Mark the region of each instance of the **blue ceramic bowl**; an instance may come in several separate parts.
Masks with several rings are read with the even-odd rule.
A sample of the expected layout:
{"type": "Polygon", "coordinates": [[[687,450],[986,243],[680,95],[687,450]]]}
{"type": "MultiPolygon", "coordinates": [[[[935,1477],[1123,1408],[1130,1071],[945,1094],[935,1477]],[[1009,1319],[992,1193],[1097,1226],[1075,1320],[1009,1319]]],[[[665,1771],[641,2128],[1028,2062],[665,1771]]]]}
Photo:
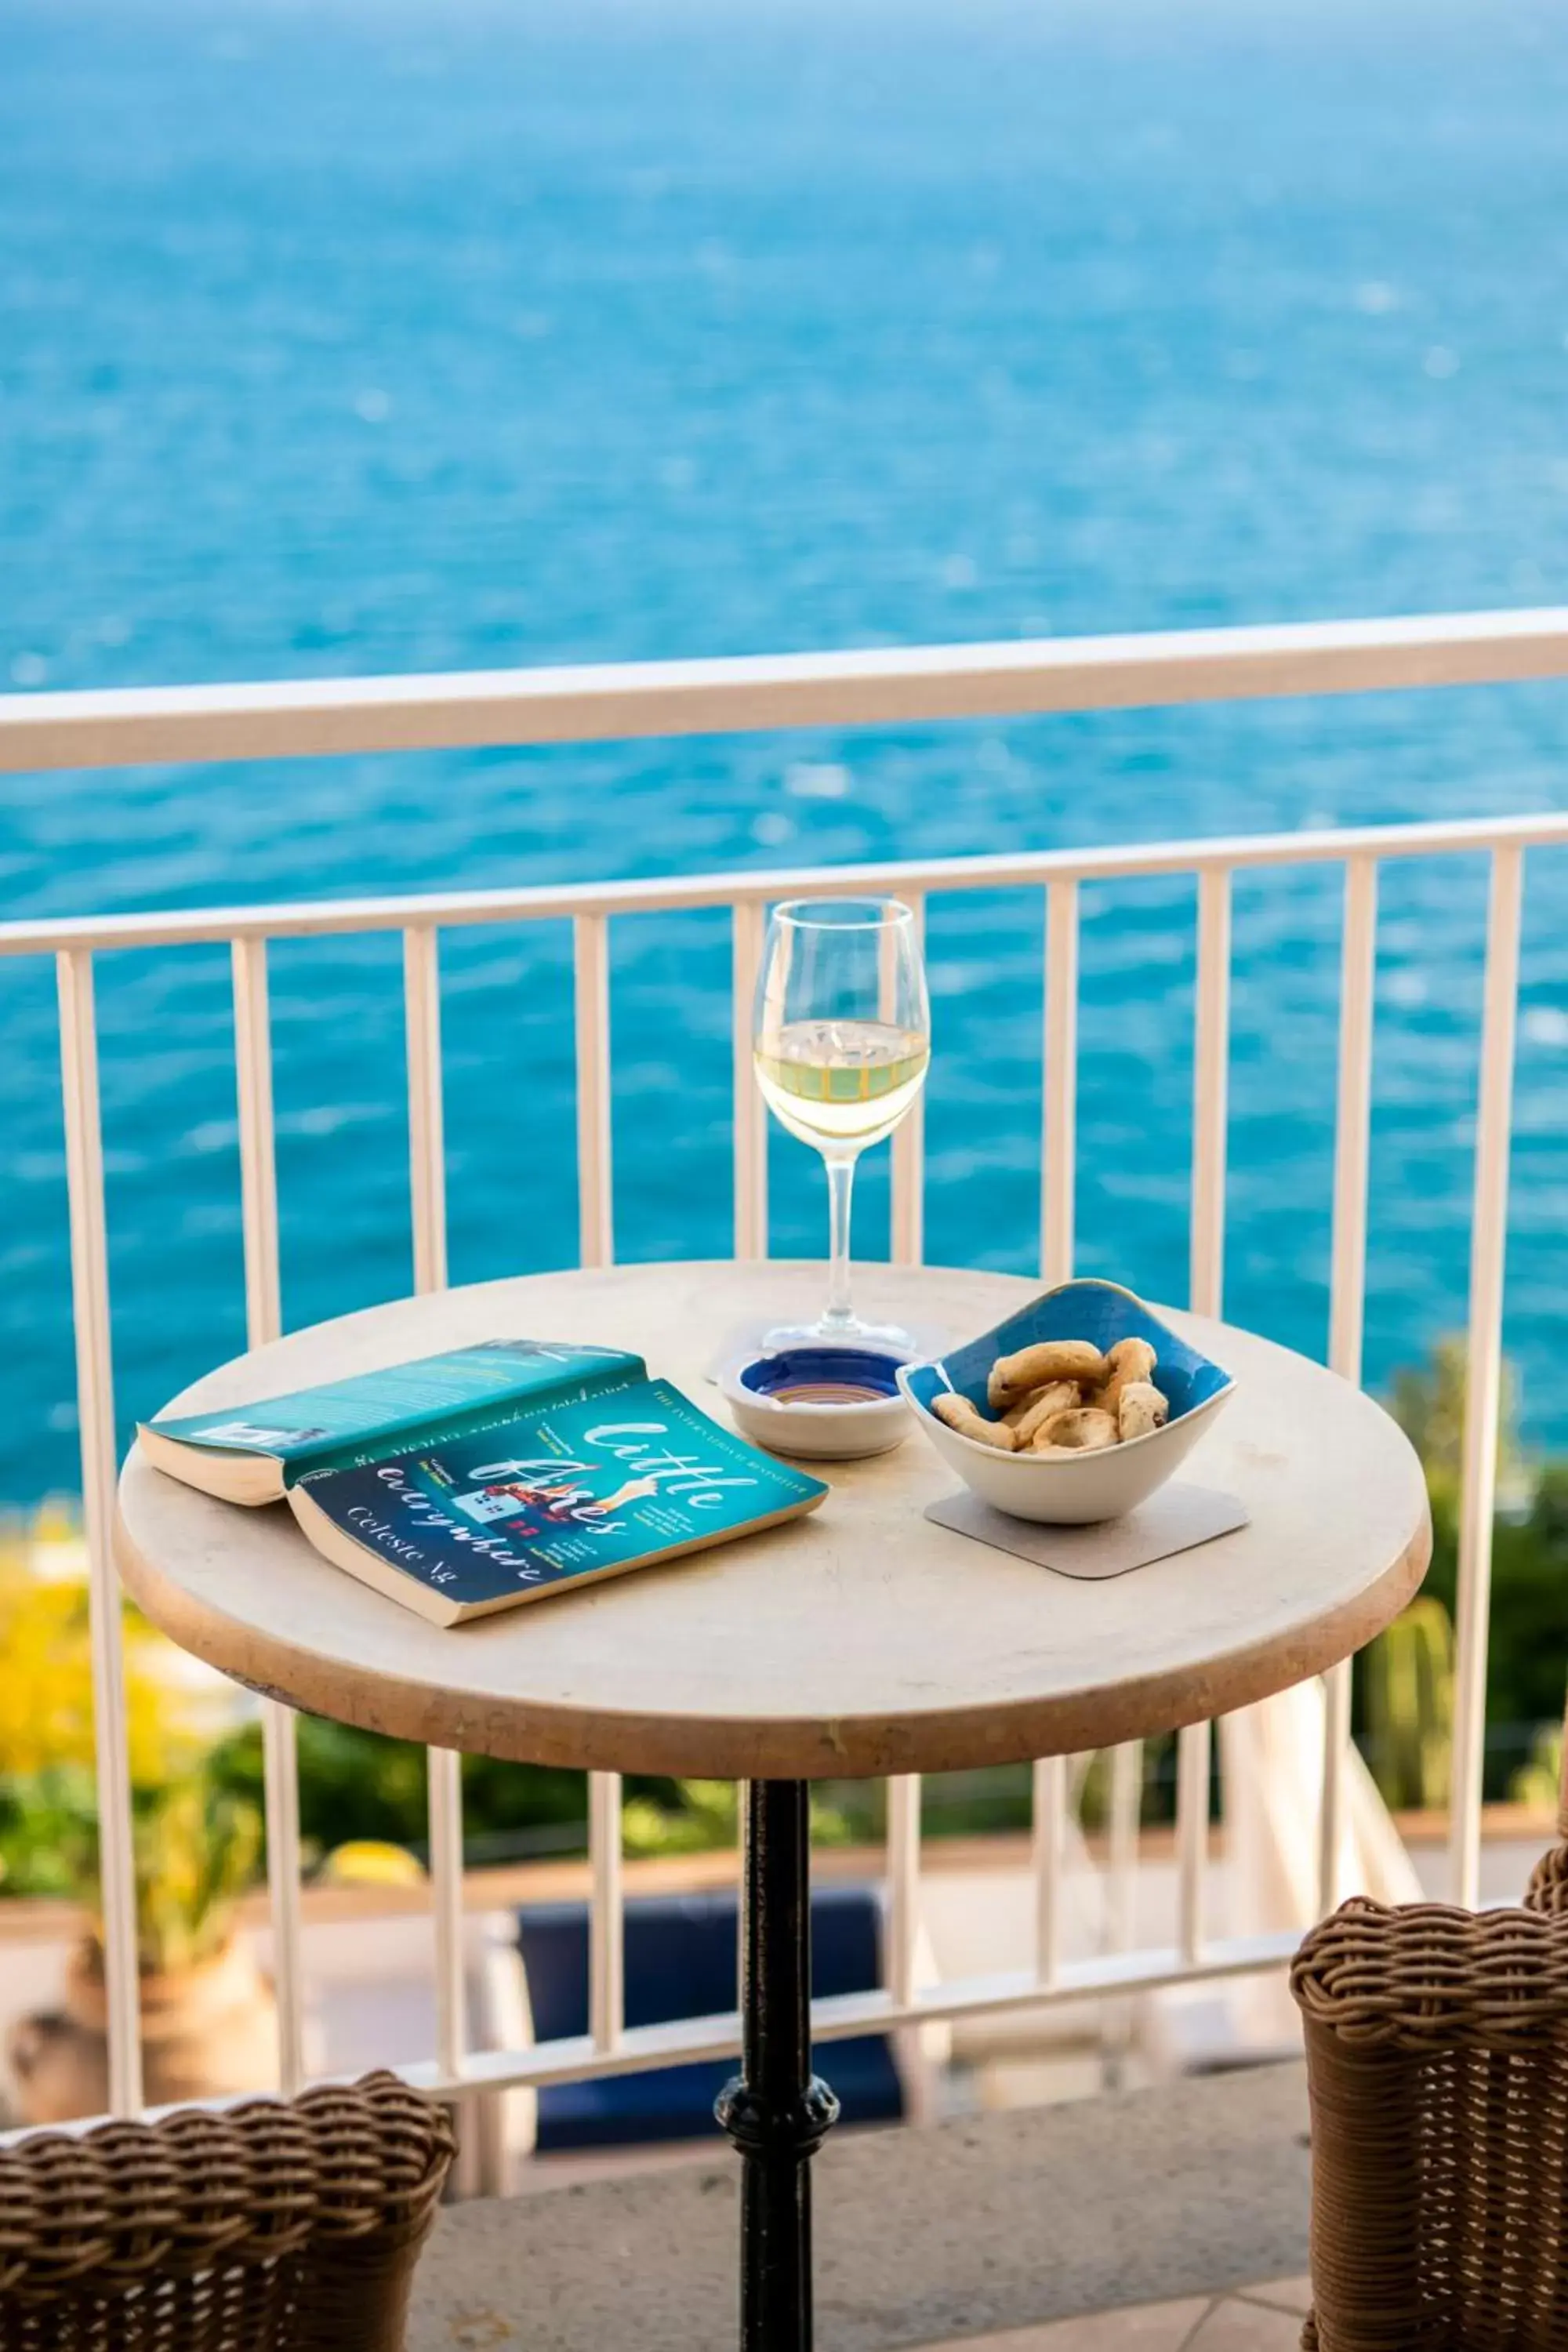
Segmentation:
{"type": "Polygon", "coordinates": [[[1230,1374],[1184,1340],[1131,1292],[1113,1283],[1085,1278],[1048,1290],[999,1326],[936,1360],[901,1366],[898,1381],[929,1441],[970,1486],[994,1507],[1023,1518],[1047,1523],[1084,1524],[1123,1516],[1154,1493],[1185,1458],[1235,1389],[1230,1374]],[[1158,1431],[1094,1453],[1043,1455],[1002,1453],[950,1429],[931,1410],[932,1399],[944,1388],[964,1395],[989,1415],[986,1381],[995,1360],[1046,1339],[1088,1339],[1102,1352],[1129,1336],[1145,1339],[1156,1351],[1155,1382],[1170,1401],[1170,1420],[1158,1431]]]}

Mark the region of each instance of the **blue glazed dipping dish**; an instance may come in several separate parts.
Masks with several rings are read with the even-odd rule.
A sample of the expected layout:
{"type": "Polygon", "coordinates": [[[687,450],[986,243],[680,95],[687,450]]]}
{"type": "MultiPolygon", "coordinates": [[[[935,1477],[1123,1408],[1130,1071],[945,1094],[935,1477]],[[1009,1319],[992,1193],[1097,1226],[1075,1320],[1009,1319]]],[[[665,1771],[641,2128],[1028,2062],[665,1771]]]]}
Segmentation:
{"type": "Polygon", "coordinates": [[[772,1452],[809,1459],[857,1459],[889,1451],[909,1433],[912,1418],[897,1382],[900,1359],[877,1349],[800,1344],[740,1364],[721,1375],[719,1384],[743,1434],[772,1452]]]}

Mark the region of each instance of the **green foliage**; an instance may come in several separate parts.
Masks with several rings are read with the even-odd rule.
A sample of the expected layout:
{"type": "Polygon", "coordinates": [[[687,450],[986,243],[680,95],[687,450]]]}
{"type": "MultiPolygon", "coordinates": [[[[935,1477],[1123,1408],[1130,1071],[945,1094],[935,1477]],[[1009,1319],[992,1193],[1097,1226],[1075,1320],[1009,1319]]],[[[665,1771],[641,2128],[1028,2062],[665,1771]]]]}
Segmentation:
{"type": "Polygon", "coordinates": [[[1529,1761],[1513,1774],[1508,1791],[1514,1803],[1530,1806],[1532,1810],[1555,1814],[1558,1807],[1563,1759],[1563,1726],[1542,1726],[1536,1735],[1529,1761]]]}
{"type": "MultiPolygon", "coordinates": [[[[69,1513],[55,1505],[0,1531],[0,1887],[5,1893],[78,1900],[97,1909],[100,1871],[89,1611],[77,1526],[69,1513]]],[[[232,1901],[255,1874],[261,1837],[259,1807],[213,1786],[203,1767],[208,1739],[166,1666],[174,1653],[129,1603],[122,1612],[123,1679],[141,1958],[146,1969],[179,1969],[219,1948],[227,1936],[232,1901]]]]}
{"type": "MultiPolygon", "coordinates": [[[[1502,1798],[1538,1727],[1561,1719],[1568,1669],[1568,1463],[1531,1467],[1517,1437],[1514,1383],[1505,1377],[1500,1422],[1499,1492],[1513,1499],[1494,1524],[1487,1688],[1488,1742],[1484,1792],[1489,1801],[1502,1798]]],[[[1426,1368],[1394,1376],[1391,1406],[1415,1444],[1426,1471],[1433,1516],[1434,1552],[1422,1597],[1441,1603],[1452,1622],[1457,1605],[1458,1509],[1465,1374],[1463,1341],[1439,1341],[1426,1368]]],[[[1359,1682],[1360,1727],[1367,1727],[1365,1706],[1376,1654],[1386,1634],[1371,1647],[1359,1682]]]]}
{"type": "MultiPolygon", "coordinates": [[[[646,1794],[628,1794],[623,1807],[623,1838],[628,1854],[668,1854],[734,1847],[739,1838],[737,1784],[727,1780],[683,1780],[668,1784],[676,1797],[673,1808],[646,1794]]],[[[844,1811],[812,1792],[810,1819],[812,1839],[817,1844],[849,1843],[854,1832],[844,1811]]]]}
{"type": "MultiPolygon", "coordinates": [[[[426,1758],[423,1748],[303,1715],[297,1721],[301,1833],[309,1858],[352,1842],[372,1838],[422,1852],[427,1837],[426,1758]]],[[[463,1759],[465,1852],[471,1865],[531,1852],[581,1851],[585,1834],[584,1776],[468,1755],[463,1759]]],[[[633,1855],[685,1853],[733,1845],[737,1834],[734,1789],[727,1782],[628,1777],[624,1818],[626,1851],[633,1855]]],[[[216,1788],[258,1805],[262,1801],[263,1772],[259,1726],[247,1724],[219,1743],[207,1764],[216,1788]]],[[[821,1842],[842,1842],[849,1834],[838,1808],[816,1804],[813,1830],[821,1842]]]]}
{"type": "MultiPolygon", "coordinates": [[[[426,1775],[423,1751],[405,1743],[386,1740],[307,1715],[297,1719],[301,1837],[308,1852],[322,1853],[359,1836],[405,1843],[426,1835],[426,1775]]],[[[207,1769],[215,1788],[229,1799],[264,1804],[264,1771],[260,1725],[253,1721],[222,1738],[210,1753],[207,1769]]]]}
{"type": "Polygon", "coordinates": [[[668,1854],[718,1849],[734,1845],[738,1838],[738,1807],[736,1784],[721,1780],[696,1780],[677,1784],[684,1801],[679,1810],[672,1810],[647,1794],[627,1795],[623,1803],[623,1841],[626,1853],[634,1855],[668,1854]]]}
{"type": "Polygon", "coordinates": [[[96,1799],[93,1771],[87,1764],[58,1764],[27,1774],[0,1775],[0,1895],[74,1899],[93,1883],[96,1874],[96,1799]]]}
{"type": "Polygon", "coordinates": [[[1422,1593],[1368,1649],[1363,1671],[1368,1761],[1385,1801],[1394,1808],[1440,1809],[1448,1802],[1454,1708],[1455,1642],[1449,1613],[1438,1599],[1422,1593]]]}
{"type": "MultiPolygon", "coordinates": [[[[229,1932],[233,1903],[256,1876],[262,1841],[262,1816],[258,1805],[221,1790],[199,1767],[156,1787],[132,1786],[132,1834],[140,1958],[142,1969],[165,1972],[184,1969],[220,1949],[229,1932]]],[[[99,1899],[99,1844],[95,1780],[89,1767],[72,1764],[0,1780],[0,1889],[7,1893],[80,1901],[96,1914],[99,1899]]]]}
{"type": "MultiPolygon", "coordinates": [[[[1461,1336],[1448,1335],[1436,1340],[1426,1364],[1395,1371],[1391,1386],[1390,1411],[1412,1441],[1426,1473],[1430,1492],[1447,1500],[1457,1500],[1462,1470],[1464,1425],[1468,1383],[1466,1342],[1461,1336]]],[[[1511,1370],[1504,1364],[1500,1386],[1497,1469],[1499,1490],[1506,1494],[1518,1490],[1527,1475],[1517,1430],[1517,1391],[1511,1370]]]]}
{"type": "Polygon", "coordinates": [[[143,1969],[168,1972],[187,1969],[217,1952],[228,1938],[235,1901],[255,1877],[262,1843],[262,1816],[255,1805],[217,1790],[205,1775],[197,1771],[154,1791],[138,1794],[132,1823],[140,1961],[143,1969]]]}
{"type": "MultiPolygon", "coordinates": [[[[297,1725],[301,1834],[308,1856],[318,1856],[345,1843],[368,1838],[423,1850],[428,1832],[426,1755],[422,1747],[303,1714],[297,1725]]],[[[584,1775],[468,1756],[462,1761],[466,1845],[470,1862],[479,1862],[543,1830],[562,1833],[538,1842],[556,1852],[578,1843],[585,1810],[584,1775]]],[[[251,1723],[236,1729],[214,1748],[207,1764],[216,1787],[258,1804],[264,1790],[260,1726],[251,1723]]]]}
{"type": "MultiPolygon", "coordinates": [[[[1510,1773],[1540,1725],[1555,1723],[1562,1717],[1568,1668],[1568,1465],[1552,1465],[1541,1475],[1523,1515],[1500,1517],[1495,1524],[1487,1686],[1488,1756],[1485,1793],[1490,1800],[1505,1795],[1510,1773]]],[[[1425,1591],[1454,1613],[1458,1582],[1458,1501],[1438,1487],[1433,1493],[1434,1555],[1425,1591]]]]}

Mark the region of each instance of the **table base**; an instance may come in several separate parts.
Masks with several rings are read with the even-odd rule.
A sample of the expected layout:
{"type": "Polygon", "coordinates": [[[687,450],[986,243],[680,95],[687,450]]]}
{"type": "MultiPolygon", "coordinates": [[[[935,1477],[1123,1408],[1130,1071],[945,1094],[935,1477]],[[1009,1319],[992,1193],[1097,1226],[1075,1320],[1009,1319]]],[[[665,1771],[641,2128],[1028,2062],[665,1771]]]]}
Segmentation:
{"type": "Polygon", "coordinates": [[[810,2352],[813,2334],[810,2160],[838,2113],[838,2102],[827,2085],[811,2072],[810,2018],[809,1796],[804,1780],[763,1780],[748,1783],[742,1832],[742,2073],[728,2084],[716,2103],[716,2116],[742,2158],[740,2352],[810,2352]]]}

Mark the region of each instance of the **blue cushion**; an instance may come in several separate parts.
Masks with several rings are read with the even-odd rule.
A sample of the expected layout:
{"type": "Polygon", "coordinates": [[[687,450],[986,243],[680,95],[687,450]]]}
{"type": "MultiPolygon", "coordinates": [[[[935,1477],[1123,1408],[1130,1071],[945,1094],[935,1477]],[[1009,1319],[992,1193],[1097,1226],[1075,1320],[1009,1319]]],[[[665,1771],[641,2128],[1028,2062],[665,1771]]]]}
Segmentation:
{"type": "MultiPolygon", "coordinates": [[[[737,2003],[737,1903],[733,1892],[635,1900],[625,1910],[625,2017],[629,2027],[730,2011],[737,2003]]],[[[712,2101],[735,2070],[731,2062],[696,2062],[540,2090],[537,2144],[543,2150],[668,2141],[716,2135],[712,2101]]],[[[536,2038],[542,2042],[584,2034],[589,2029],[587,1906],[572,1904],[527,1907],[519,1913],[519,1941],[526,1972],[536,2038]]],[[[871,1990],[880,1982],[880,1907],[869,1888],[828,1886],[815,1891],[812,1901],[814,1990],[820,1996],[871,1990]]],[[[893,2121],[904,2114],[902,2089],[888,2038],[872,2034],[826,2045],[817,2063],[838,2095],[846,2122],[893,2121]]]]}

